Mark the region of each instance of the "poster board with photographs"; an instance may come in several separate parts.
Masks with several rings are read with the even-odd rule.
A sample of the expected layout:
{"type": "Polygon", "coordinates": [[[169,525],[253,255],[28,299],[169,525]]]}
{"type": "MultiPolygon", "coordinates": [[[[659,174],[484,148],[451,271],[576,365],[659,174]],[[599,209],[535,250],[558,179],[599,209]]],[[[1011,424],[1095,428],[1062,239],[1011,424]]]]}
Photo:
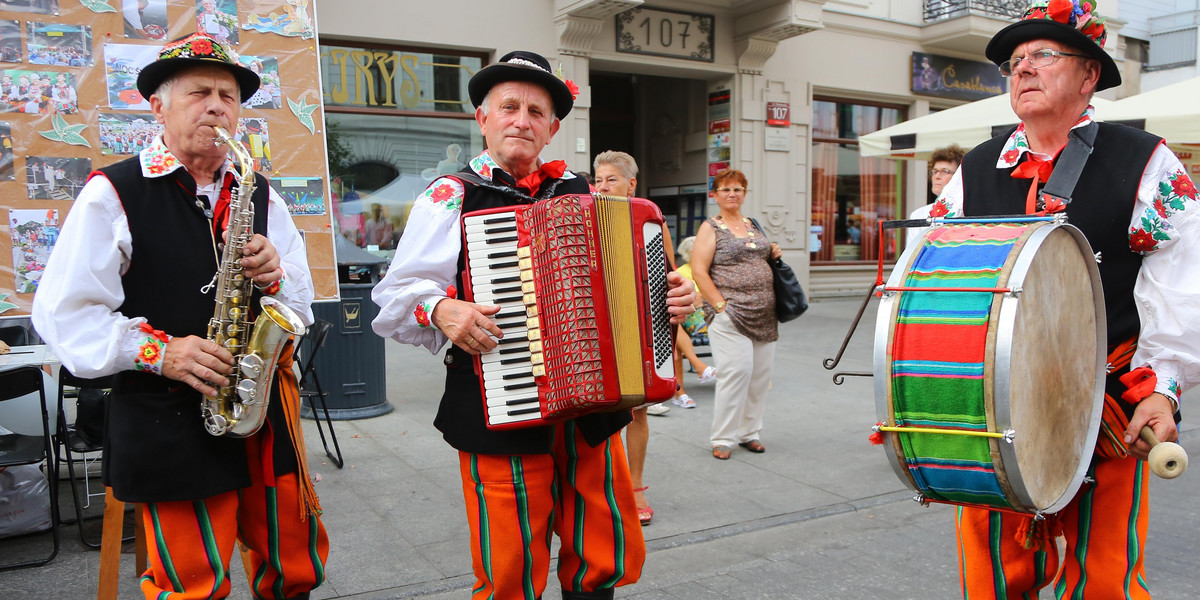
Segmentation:
{"type": "Polygon", "coordinates": [[[135,90],[139,69],[153,60],[164,43],[201,30],[228,41],[244,65],[261,74],[262,86],[242,107],[235,137],[250,150],[257,171],[271,179],[273,189],[280,191],[307,246],[309,264],[318,300],[339,297],[331,224],[314,6],[311,0],[7,0],[0,4],[0,216],[0,318],[29,314],[43,268],[74,201],[92,171],[135,156],[161,131],[146,100],[135,90]]]}

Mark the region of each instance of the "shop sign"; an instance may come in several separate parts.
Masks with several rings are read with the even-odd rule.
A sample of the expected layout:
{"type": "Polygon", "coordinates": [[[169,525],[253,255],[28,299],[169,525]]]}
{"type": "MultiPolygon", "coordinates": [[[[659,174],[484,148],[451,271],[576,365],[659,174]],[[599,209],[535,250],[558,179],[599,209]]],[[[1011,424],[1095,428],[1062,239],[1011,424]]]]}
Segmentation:
{"type": "Polygon", "coordinates": [[[709,176],[712,177],[725,170],[730,168],[730,162],[714,162],[709,164],[709,176]]]}
{"type": "Polygon", "coordinates": [[[1007,82],[995,65],[989,62],[975,61],[916,52],[912,52],[912,92],[919,94],[953,99],[978,100],[994,96],[1007,91],[1007,82]]]}
{"type": "Polygon", "coordinates": [[[708,135],[708,147],[715,148],[726,147],[730,145],[730,134],[727,132],[708,135]]]}
{"type": "Polygon", "coordinates": [[[730,118],[722,118],[722,119],[709,120],[708,129],[709,133],[712,134],[725,133],[730,131],[731,127],[731,123],[730,118]]]}
{"type": "Polygon", "coordinates": [[[473,108],[463,93],[464,84],[482,65],[480,58],[465,56],[448,56],[377,49],[330,46],[321,46],[321,67],[325,101],[326,105],[428,111],[445,111],[447,106],[453,106],[463,112],[472,112],[473,108]],[[455,97],[433,97],[438,90],[455,90],[455,97]],[[437,85],[444,80],[447,85],[437,85]]]}
{"type": "Polygon", "coordinates": [[[790,151],[790,129],[786,129],[774,127],[767,127],[764,132],[764,150],[769,151],[790,151]]]}
{"type": "Polygon", "coordinates": [[[616,51],[621,52],[678,58],[697,61],[714,62],[714,37],[715,19],[713,15],[653,8],[637,7],[615,15],[616,51]]]}
{"type": "Polygon", "coordinates": [[[774,127],[790,127],[790,103],[769,101],[766,106],[767,118],[767,125],[774,127]]]}

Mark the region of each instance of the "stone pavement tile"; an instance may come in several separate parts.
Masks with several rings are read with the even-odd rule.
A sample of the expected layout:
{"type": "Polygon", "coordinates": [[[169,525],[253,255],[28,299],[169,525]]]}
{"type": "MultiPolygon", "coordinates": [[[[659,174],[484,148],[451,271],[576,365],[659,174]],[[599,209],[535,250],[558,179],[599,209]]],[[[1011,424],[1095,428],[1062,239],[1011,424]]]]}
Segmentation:
{"type": "Polygon", "coordinates": [[[331,550],[326,570],[328,581],[337,593],[337,598],[396,586],[398,582],[413,583],[435,582],[444,578],[442,572],[429,562],[386,520],[369,512],[363,512],[351,517],[331,519],[330,528],[336,527],[338,537],[343,540],[356,540],[353,544],[343,542],[338,544],[336,553],[331,550]]]}

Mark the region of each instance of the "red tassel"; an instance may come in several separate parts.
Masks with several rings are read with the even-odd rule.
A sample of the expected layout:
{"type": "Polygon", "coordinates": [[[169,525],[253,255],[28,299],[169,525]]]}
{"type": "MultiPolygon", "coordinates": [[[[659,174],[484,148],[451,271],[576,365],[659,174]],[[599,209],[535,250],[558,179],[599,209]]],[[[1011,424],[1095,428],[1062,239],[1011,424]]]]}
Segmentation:
{"type": "Polygon", "coordinates": [[[884,445],[884,437],[883,432],[878,429],[878,427],[883,426],[885,422],[879,422],[874,426],[876,427],[873,432],[868,439],[872,445],[884,445]]]}
{"type": "Polygon", "coordinates": [[[1122,395],[1123,399],[1131,403],[1137,403],[1154,392],[1157,385],[1157,378],[1155,373],[1151,368],[1143,366],[1132,370],[1119,378],[1119,381],[1128,388],[1122,395]]]}
{"type": "Polygon", "coordinates": [[[446,297],[453,299],[457,297],[457,290],[454,284],[449,284],[446,289],[446,297]]]}

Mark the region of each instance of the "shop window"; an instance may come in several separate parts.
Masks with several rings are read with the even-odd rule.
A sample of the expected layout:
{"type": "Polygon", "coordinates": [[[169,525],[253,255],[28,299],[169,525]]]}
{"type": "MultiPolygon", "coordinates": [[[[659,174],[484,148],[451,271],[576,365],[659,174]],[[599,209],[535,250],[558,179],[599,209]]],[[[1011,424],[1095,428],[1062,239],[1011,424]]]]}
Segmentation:
{"type": "Polygon", "coordinates": [[[330,175],[333,191],[334,227],[342,238],[369,251],[390,258],[406,224],[414,199],[438,176],[458,171],[484,147],[467,91],[467,82],[484,64],[482,54],[453,54],[387,47],[359,47],[334,44],[321,46],[322,74],[330,175]]]}
{"type": "Polygon", "coordinates": [[[903,121],[904,109],[900,107],[855,103],[818,98],[814,102],[812,176],[811,260],[814,264],[877,260],[882,249],[884,261],[894,261],[897,253],[895,230],[885,231],[882,245],[878,233],[878,221],[896,219],[905,203],[904,168],[899,160],[860,157],[857,137],[903,121]]]}

